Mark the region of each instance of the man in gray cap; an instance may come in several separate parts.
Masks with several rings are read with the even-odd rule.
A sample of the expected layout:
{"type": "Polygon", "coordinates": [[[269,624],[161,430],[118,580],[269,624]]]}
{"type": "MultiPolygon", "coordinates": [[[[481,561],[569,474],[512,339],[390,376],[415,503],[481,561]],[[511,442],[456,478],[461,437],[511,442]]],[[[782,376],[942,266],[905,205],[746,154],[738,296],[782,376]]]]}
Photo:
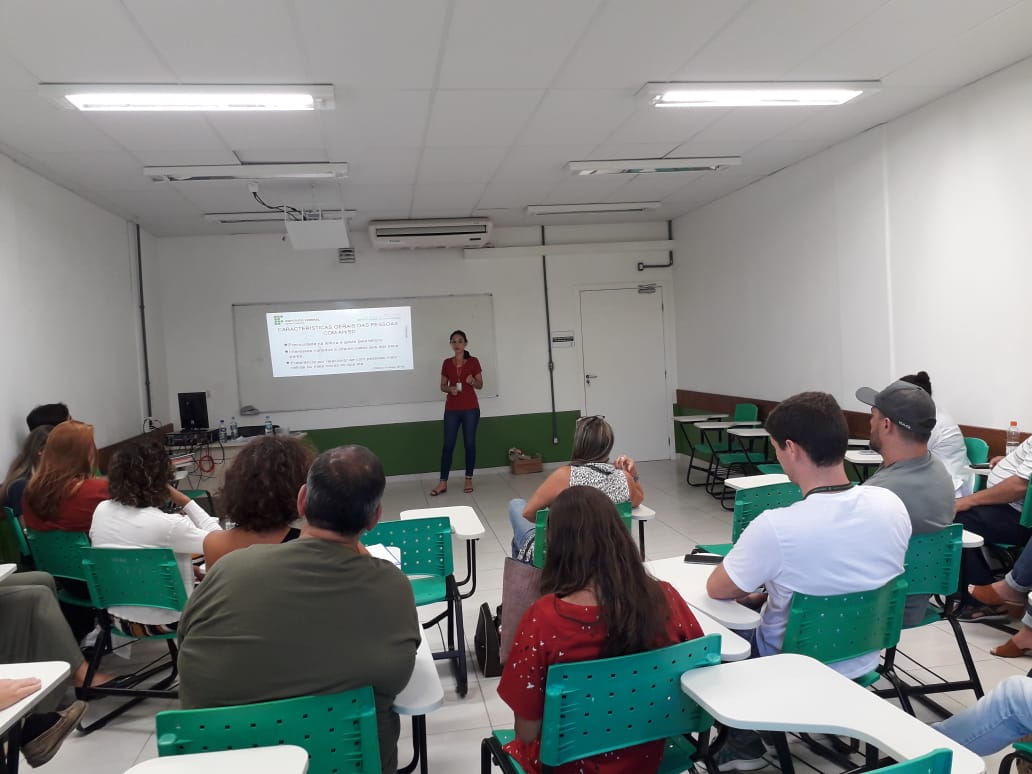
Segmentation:
{"type": "MultiPolygon", "coordinates": [[[[905,504],[912,526],[912,534],[933,533],[952,523],[954,519],[954,486],[951,477],[941,462],[929,453],[927,443],[936,421],[936,409],[931,396],[919,386],[897,380],[879,392],[867,386],[856,390],[856,398],[872,407],[870,422],[870,447],[883,456],[883,464],[863,485],[882,487],[895,493],[905,504]]],[[[914,625],[923,619],[927,606],[927,595],[909,595],[907,601],[903,625],[914,625]]]]}

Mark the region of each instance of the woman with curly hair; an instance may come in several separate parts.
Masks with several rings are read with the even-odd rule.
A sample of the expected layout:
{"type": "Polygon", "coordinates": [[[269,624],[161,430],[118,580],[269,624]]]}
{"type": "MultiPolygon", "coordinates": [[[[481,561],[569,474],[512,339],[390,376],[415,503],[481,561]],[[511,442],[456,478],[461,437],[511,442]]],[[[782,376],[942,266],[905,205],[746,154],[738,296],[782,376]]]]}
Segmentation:
{"type": "Polygon", "coordinates": [[[54,427],[47,439],[35,473],[26,487],[22,501],[24,526],[37,531],[51,531],[88,532],[94,511],[98,504],[109,497],[107,479],[94,477],[97,455],[92,424],[69,420],[54,427]]]}
{"type": "Polygon", "coordinates": [[[251,440],[236,457],[226,472],[222,495],[227,519],[235,524],[235,528],[211,534],[205,542],[205,560],[209,571],[217,560],[231,551],[257,544],[285,543],[298,537],[301,532],[290,524],[298,518],[297,498],[315,455],[312,449],[302,441],[291,437],[270,435],[251,440]]]}
{"type": "MultiPolygon", "coordinates": [[[[173,479],[169,457],[164,447],[152,441],[132,441],[121,446],[111,459],[108,479],[111,498],[99,504],[94,514],[90,535],[94,547],[137,548],[169,548],[173,550],[188,597],[193,589],[192,555],[203,553],[208,534],[221,529],[217,520],[170,484],[173,479]],[[170,499],[178,507],[177,513],[167,513],[160,509],[170,499]]],[[[138,636],[174,631],[181,614],[165,609],[122,605],[109,610],[123,631],[138,636]]]]}

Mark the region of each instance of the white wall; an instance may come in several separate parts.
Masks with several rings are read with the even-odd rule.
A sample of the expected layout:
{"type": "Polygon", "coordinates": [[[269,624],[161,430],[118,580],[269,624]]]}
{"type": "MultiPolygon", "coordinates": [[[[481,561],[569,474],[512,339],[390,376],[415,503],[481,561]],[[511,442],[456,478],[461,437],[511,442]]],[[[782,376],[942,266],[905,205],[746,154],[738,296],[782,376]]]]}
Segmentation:
{"type": "Polygon", "coordinates": [[[1016,418],[1024,430],[1032,426],[1032,357],[1028,357],[1029,290],[1032,286],[1032,225],[1028,191],[1032,173],[1032,99],[1032,62],[1026,61],[802,162],[675,221],[679,388],[779,399],[807,388],[831,391],[848,409],[865,409],[852,395],[859,385],[882,386],[897,376],[923,369],[931,374],[936,397],[961,423],[999,427],[1016,418]]]}
{"type": "Polygon", "coordinates": [[[69,405],[75,417],[95,424],[97,445],[102,446],[139,432],[142,417],[138,371],[136,296],[129,228],[125,221],[51,183],[0,155],[0,274],[3,284],[3,373],[0,382],[0,459],[11,459],[26,432],[24,415],[38,403],[63,401],[69,405]]]}
{"type": "MultiPolygon", "coordinates": [[[[164,345],[168,371],[168,403],[163,416],[179,426],[177,392],[208,390],[209,418],[213,424],[238,412],[231,305],[235,303],[486,293],[494,294],[499,397],[481,399],[484,416],[550,411],[541,258],[464,258],[459,250],[377,251],[370,248],[363,235],[356,234],[357,263],[341,266],[333,251],[295,251],[277,235],[249,235],[157,239],[164,345]]],[[[578,289],[593,287],[632,286],[644,282],[673,283],[670,269],[637,272],[637,261],[665,263],[667,253],[625,255],[553,256],[548,259],[553,330],[574,329],[579,331],[578,289]]],[[[280,425],[304,429],[439,419],[440,402],[282,413],[273,418],[280,425]]],[[[665,222],[601,227],[549,227],[545,240],[550,244],[575,241],[630,241],[667,239],[665,222]]],[[[554,351],[557,404],[559,411],[583,408],[581,351],[579,347],[554,351]]],[[[535,244],[539,229],[499,229],[497,244],[535,244]]],[[[674,377],[673,304],[668,305],[669,392],[673,401],[674,377]]],[[[448,355],[447,330],[440,331],[442,361],[448,355]]],[[[472,354],[489,343],[470,341],[472,354]]]]}

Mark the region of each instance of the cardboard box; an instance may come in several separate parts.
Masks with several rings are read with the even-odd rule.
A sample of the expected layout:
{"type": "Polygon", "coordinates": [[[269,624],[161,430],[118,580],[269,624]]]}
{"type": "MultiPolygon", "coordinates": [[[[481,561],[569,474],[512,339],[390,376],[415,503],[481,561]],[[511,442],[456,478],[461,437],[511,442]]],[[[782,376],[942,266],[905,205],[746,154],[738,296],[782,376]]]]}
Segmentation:
{"type": "Polygon", "coordinates": [[[542,459],[540,455],[536,455],[528,459],[517,459],[511,462],[511,474],[522,474],[542,472],[543,468],[542,459]]]}

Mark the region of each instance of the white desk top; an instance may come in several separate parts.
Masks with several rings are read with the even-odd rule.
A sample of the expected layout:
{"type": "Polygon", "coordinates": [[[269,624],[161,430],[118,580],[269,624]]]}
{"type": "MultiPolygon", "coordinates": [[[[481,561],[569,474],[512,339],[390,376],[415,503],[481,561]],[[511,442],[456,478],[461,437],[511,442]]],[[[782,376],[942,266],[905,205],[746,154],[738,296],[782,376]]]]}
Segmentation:
{"type": "Polygon", "coordinates": [[[0,711],[0,735],[4,734],[9,728],[26,715],[55,688],[61,685],[70,672],[70,666],[67,662],[52,661],[44,662],[9,664],[0,664],[0,679],[14,679],[28,677],[35,677],[41,680],[41,689],[11,706],[0,711]]]}
{"type": "Polygon", "coordinates": [[[739,661],[749,658],[751,651],[751,643],[699,610],[693,609],[692,611],[700,625],[704,634],[719,634],[721,638],[721,658],[723,662],[739,661]]]}
{"type": "Polygon", "coordinates": [[[646,568],[655,578],[669,582],[693,609],[700,611],[726,627],[739,631],[757,628],[760,623],[760,614],[734,601],[712,599],[706,592],[706,582],[713,569],[713,565],[687,563],[683,561],[683,556],[645,562],[646,568]]]}
{"type": "Polygon", "coordinates": [[[642,503],[638,506],[632,509],[631,514],[633,519],[637,521],[647,521],[656,515],[655,511],[642,503]]]}
{"type": "Polygon", "coordinates": [[[850,438],[846,441],[848,446],[859,447],[869,447],[870,443],[868,439],[854,438],[850,438]]]}
{"type": "Polygon", "coordinates": [[[681,689],[719,721],[729,726],[748,729],[839,734],[869,742],[896,759],[904,761],[915,758],[941,747],[953,749],[952,774],[983,774],[985,768],[981,758],[890,703],[812,658],[795,654],[780,654],[772,656],[690,670],[681,676],[681,689]]]}
{"type": "Polygon", "coordinates": [[[763,474],[759,475],[744,476],[725,479],[724,484],[728,487],[735,490],[745,490],[768,485],[788,483],[790,481],[787,475],[783,474],[763,474]]]}
{"type": "Polygon", "coordinates": [[[5,578],[14,573],[17,569],[17,564],[0,564],[0,580],[5,578]]]}
{"type": "Polygon", "coordinates": [[[845,456],[845,460],[854,464],[863,465],[881,465],[883,460],[882,456],[878,453],[873,451],[862,449],[851,449],[846,451],[845,456]]]}
{"type": "Polygon", "coordinates": [[[727,418],[729,415],[725,413],[703,413],[705,414],[700,414],[681,416],[674,416],[673,421],[681,423],[695,423],[710,420],[717,420],[727,418]]]}
{"type": "MultiPolygon", "coordinates": [[[[244,446],[255,438],[264,437],[264,433],[258,435],[234,438],[221,442],[221,445],[226,448],[239,448],[244,446]]],[[[293,438],[302,439],[307,436],[307,432],[291,432],[286,434],[293,438]]],[[[277,432],[277,435],[283,436],[283,433],[277,432]]]]}
{"type": "Polygon", "coordinates": [[[962,533],[962,548],[977,548],[984,545],[984,538],[980,535],[969,531],[965,529],[962,533]]]}
{"type": "Polygon", "coordinates": [[[392,708],[399,714],[408,715],[425,715],[441,706],[444,698],[443,689],[428,642],[424,631],[416,656],[413,672],[405,688],[396,697],[392,708]]]}
{"type": "Polygon", "coordinates": [[[448,517],[455,535],[462,538],[471,539],[479,537],[485,533],[485,529],[472,506],[452,506],[446,507],[423,508],[406,510],[400,513],[400,520],[440,517],[448,517]]]}
{"type": "Polygon", "coordinates": [[[735,426],[735,424],[729,421],[705,421],[701,422],[695,423],[696,428],[703,430],[725,430],[731,427],[735,426]]]}
{"type": "Polygon", "coordinates": [[[132,767],[124,774],[305,774],[308,769],[309,754],[302,747],[291,745],[270,746],[162,757],[149,760],[132,767]]]}
{"type": "Polygon", "coordinates": [[[768,431],[761,427],[732,427],[727,430],[728,434],[737,436],[738,437],[769,437],[768,431]]]}

